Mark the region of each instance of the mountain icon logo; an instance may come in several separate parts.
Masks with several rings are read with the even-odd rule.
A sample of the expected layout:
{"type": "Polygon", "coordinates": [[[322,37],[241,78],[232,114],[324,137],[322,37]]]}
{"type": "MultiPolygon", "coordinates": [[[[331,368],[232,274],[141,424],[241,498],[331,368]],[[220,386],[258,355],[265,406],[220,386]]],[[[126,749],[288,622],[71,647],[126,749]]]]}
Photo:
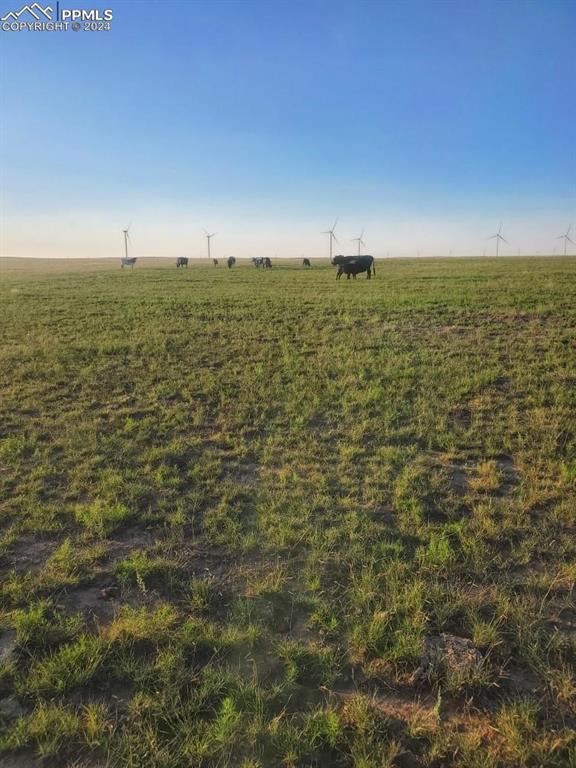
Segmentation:
{"type": "Polygon", "coordinates": [[[32,3],[33,4],[23,6],[18,12],[9,12],[0,19],[2,21],[17,20],[22,15],[26,13],[30,14],[38,21],[42,20],[42,16],[46,19],[51,20],[51,16],[53,9],[48,5],[45,9],[36,2],[32,3]]]}

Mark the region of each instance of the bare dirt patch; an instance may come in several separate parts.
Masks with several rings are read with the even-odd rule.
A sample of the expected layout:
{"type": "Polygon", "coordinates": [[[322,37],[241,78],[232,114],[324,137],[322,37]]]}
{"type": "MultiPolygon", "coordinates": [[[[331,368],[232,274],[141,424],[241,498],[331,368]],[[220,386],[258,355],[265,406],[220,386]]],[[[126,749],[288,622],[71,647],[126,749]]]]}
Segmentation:
{"type": "Polygon", "coordinates": [[[467,407],[462,406],[452,410],[450,417],[455,426],[461,430],[467,430],[470,428],[472,420],[472,415],[470,409],[467,407]]]}
{"type": "Polygon", "coordinates": [[[502,673],[501,684],[504,689],[515,695],[531,696],[542,690],[542,680],[534,671],[527,668],[511,665],[502,673]]]}
{"type": "Polygon", "coordinates": [[[249,487],[253,487],[258,485],[260,477],[260,466],[256,461],[242,460],[236,464],[232,462],[226,462],[222,480],[249,487]]]}
{"type": "Polygon", "coordinates": [[[470,639],[444,633],[437,636],[425,637],[420,664],[413,677],[414,682],[428,678],[445,670],[463,677],[471,675],[480,670],[483,660],[482,654],[470,639]]]}
{"type": "Polygon", "coordinates": [[[9,660],[16,646],[16,630],[3,630],[0,635],[0,662],[5,663],[9,660]]]}
{"type": "Polygon", "coordinates": [[[46,768],[46,763],[40,758],[27,751],[20,752],[11,754],[7,754],[0,757],[0,764],[1,768],[46,768]]]}
{"type": "Polygon", "coordinates": [[[9,569],[14,571],[19,574],[28,572],[35,573],[41,570],[46,561],[57,548],[62,541],[56,538],[44,539],[36,537],[32,534],[25,534],[12,544],[7,552],[0,560],[8,563],[9,569]]]}

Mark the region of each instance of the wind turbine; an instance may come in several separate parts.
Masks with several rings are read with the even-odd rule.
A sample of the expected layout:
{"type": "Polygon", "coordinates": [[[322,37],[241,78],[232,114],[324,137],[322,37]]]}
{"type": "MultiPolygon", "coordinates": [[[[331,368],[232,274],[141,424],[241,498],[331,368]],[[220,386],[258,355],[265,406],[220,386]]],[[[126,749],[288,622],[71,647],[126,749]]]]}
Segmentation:
{"type": "Polygon", "coordinates": [[[129,229],[131,225],[130,223],[127,228],[123,230],[124,237],[125,253],[125,258],[128,259],[128,249],[129,233],[129,229]]]}
{"type": "Polygon", "coordinates": [[[567,230],[565,234],[559,236],[555,239],[563,239],[564,241],[564,254],[562,255],[566,256],[567,246],[568,241],[574,245],[574,241],[570,238],[571,225],[570,225],[567,230]]]}
{"type": "Polygon", "coordinates": [[[362,238],[363,238],[364,233],[364,229],[363,229],[360,236],[351,240],[353,242],[358,242],[358,256],[362,255],[361,254],[361,246],[365,246],[365,244],[362,238]]]}
{"type": "Polygon", "coordinates": [[[331,229],[323,232],[323,234],[329,234],[329,242],[330,262],[332,262],[333,255],[333,241],[339,243],[334,233],[335,228],[339,218],[336,218],[333,225],[331,229]]]}
{"type": "Polygon", "coordinates": [[[204,229],[205,235],[206,233],[207,241],[208,259],[212,258],[211,257],[211,247],[210,242],[212,237],[216,235],[218,233],[209,233],[204,229]]]}
{"type": "Polygon", "coordinates": [[[510,244],[504,238],[501,233],[502,231],[502,223],[501,221],[498,232],[494,235],[486,239],[496,239],[496,257],[498,257],[499,253],[499,247],[500,241],[505,242],[503,243],[510,244]]]}

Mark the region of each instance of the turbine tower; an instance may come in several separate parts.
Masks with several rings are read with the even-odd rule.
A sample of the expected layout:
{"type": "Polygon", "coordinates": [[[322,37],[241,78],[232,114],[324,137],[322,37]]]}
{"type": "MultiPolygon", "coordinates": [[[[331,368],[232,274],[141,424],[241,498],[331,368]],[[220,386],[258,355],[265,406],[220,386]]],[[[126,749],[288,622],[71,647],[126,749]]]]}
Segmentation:
{"type": "Polygon", "coordinates": [[[129,224],[127,228],[123,230],[124,237],[125,253],[125,257],[127,260],[128,256],[128,251],[129,231],[130,226],[129,224]]]}
{"type": "Polygon", "coordinates": [[[212,237],[216,235],[218,233],[209,233],[204,229],[207,239],[207,245],[208,259],[212,258],[211,257],[211,244],[210,242],[212,237]]]}
{"type": "Polygon", "coordinates": [[[503,243],[509,244],[501,234],[502,230],[502,223],[501,221],[498,232],[494,235],[489,237],[488,239],[496,239],[496,257],[498,257],[499,253],[499,247],[500,241],[505,242],[503,243]]]}
{"type": "Polygon", "coordinates": [[[563,239],[564,241],[564,251],[563,255],[566,256],[567,250],[567,243],[569,242],[573,244],[574,244],[574,242],[570,237],[571,225],[570,225],[567,230],[565,234],[559,236],[555,239],[563,239]]]}
{"type": "Polygon", "coordinates": [[[351,240],[353,242],[357,242],[358,244],[358,256],[362,255],[361,254],[361,246],[365,246],[365,244],[362,238],[363,238],[364,233],[364,229],[363,229],[360,236],[351,240]]]}
{"type": "Polygon", "coordinates": [[[323,234],[329,234],[329,244],[330,262],[332,262],[333,254],[333,241],[339,243],[334,233],[335,228],[339,218],[336,218],[333,225],[331,229],[323,232],[323,234]]]}

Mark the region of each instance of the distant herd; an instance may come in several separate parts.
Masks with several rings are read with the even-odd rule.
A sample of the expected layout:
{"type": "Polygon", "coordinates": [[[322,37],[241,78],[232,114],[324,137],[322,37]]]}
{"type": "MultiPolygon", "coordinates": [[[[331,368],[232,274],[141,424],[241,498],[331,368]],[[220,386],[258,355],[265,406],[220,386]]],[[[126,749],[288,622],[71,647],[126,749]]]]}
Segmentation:
{"type": "MultiPolygon", "coordinates": [[[[371,255],[355,256],[350,256],[336,255],[331,260],[331,264],[338,267],[336,279],[339,280],[344,273],[349,280],[351,276],[355,279],[357,274],[367,272],[367,279],[371,279],[372,273],[375,277],[375,264],[374,259],[371,255]]],[[[266,257],[260,258],[252,258],[251,262],[255,268],[272,269],[272,263],[270,258],[266,257]]],[[[137,257],[121,258],[121,268],[128,267],[133,268],[137,260],[137,257]]],[[[176,260],[176,267],[188,268],[189,261],[189,257],[178,257],[176,260]]],[[[235,257],[231,256],[226,259],[227,268],[231,268],[235,265],[236,261],[235,257]]],[[[308,258],[304,258],[301,265],[305,268],[311,268],[311,263],[308,258]]],[[[213,259],[214,266],[218,266],[218,259],[213,259]]]]}

